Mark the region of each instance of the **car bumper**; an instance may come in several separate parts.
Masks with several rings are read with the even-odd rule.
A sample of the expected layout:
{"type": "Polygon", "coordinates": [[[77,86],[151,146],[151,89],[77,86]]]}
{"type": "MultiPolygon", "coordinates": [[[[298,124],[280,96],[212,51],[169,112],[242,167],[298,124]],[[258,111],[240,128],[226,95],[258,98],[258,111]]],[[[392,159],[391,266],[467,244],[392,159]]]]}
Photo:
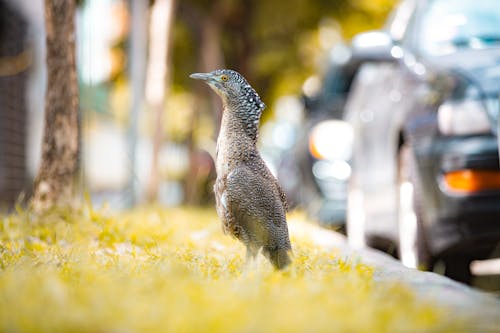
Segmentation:
{"type": "Polygon", "coordinates": [[[469,138],[444,140],[438,147],[434,156],[438,164],[433,167],[435,178],[437,174],[438,185],[435,189],[436,209],[427,233],[428,244],[433,255],[438,256],[448,253],[464,253],[478,260],[494,248],[500,241],[500,188],[487,183],[482,186],[486,187],[468,191],[451,188],[445,179],[446,175],[466,170],[472,173],[485,171],[494,177],[500,176],[497,138],[492,136],[482,136],[469,138]]]}
{"type": "Polygon", "coordinates": [[[432,224],[428,233],[428,241],[431,252],[434,256],[438,256],[448,253],[466,253],[476,259],[482,259],[484,253],[490,252],[500,241],[500,194],[478,197],[448,198],[448,209],[444,210],[439,216],[436,223],[432,224]]]}

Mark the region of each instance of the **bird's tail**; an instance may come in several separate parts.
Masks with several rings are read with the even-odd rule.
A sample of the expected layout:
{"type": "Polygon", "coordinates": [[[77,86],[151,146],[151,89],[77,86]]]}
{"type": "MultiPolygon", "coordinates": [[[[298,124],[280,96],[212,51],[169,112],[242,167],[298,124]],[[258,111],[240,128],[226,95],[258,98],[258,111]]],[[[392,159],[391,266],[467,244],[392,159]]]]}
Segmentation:
{"type": "Polygon", "coordinates": [[[264,254],[270,261],[275,268],[280,270],[285,268],[286,267],[291,263],[291,259],[290,255],[291,251],[289,248],[280,248],[268,249],[264,248],[264,254]]]}

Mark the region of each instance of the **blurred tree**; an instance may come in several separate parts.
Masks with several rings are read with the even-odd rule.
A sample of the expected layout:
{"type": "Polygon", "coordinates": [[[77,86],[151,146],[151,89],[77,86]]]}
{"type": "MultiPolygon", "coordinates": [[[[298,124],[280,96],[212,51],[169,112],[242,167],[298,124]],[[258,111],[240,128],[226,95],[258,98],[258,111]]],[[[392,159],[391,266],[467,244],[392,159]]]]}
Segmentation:
{"type": "Polygon", "coordinates": [[[36,178],[32,203],[33,208],[40,211],[56,205],[66,205],[70,203],[74,195],[73,186],[78,169],[79,137],[78,104],[78,89],[75,60],[75,25],[74,19],[76,2],[72,0],[45,0],[46,35],[47,53],[47,86],[45,106],[45,121],[42,148],[42,157],[39,172],[36,178]]]}
{"type": "MultiPolygon", "coordinates": [[[[209,3],[201,1],[190,1],[179,3],[179,11],[183,21],[189,29],[194,45],[199,45],[196,56],[194,68],[201,72],[207,72],[217,68],[224,67],[224,57],[222,47],[222,38],[224,33],[221,29],[223,25],[223,18],[221,14],[225,10],[223,1],[216,1],[209,3]]],[[[218,133],[222,110],[219,98],[213,94],[209,95],[204,87],[196,85],[197,92],[194,96],[193,106],[198,107],[191,115],[188,127],[188,134],[186,140],[187,147],[189,152],[189,171],[184,183],[185,201],[190,204],[200,203],[201,194],[205,190],[199,187],[206,186],[206,175],[210,173],[205,172],[203,167],[204,163],[200,163],[205,154],[199,150],[196,140],[195,133],[199,125],[199,119],[200,113],[207,112],[212,112],[213,118],[214,138],[218,133]]]]}
{"type": "Polygon", "coordinates": [[[171,50],[170,46],[172,22],[174,17],[173,15],[175,8],[175,0],[156,0],[151,9],[151,14],[149,34],[149,58],[146,85],[146,98],[153,114],[153,152],[151,169],[147,195],[148,201],[154,201],[157,199],[160,179],[159,172],[159,156],[161,147],[163,143],[163,117],[165,105],[165,97],[168,93],[170,88],[171,57],[170,56],[171,50]]]}
{"type": "Polygon", "coordinates": [[[199,59],[209,57],[208,47],[217,48],[224,66],[238,70],[247,77],[268,102],[276,97],[275,89],[283,81],[289,81],[285,90],[289,93],[297,91],[304,79],[315,70],[315,61],[311,54],[305,51],[311,41],[310,37],[318,28],[319,22],[323,19],[333,19],[338,20],[343,37],[348,38],[359,32],[369,29],[380,28],[396,0],[290,0],[286,1],[276,0],[216,0],[212,1],[196,0],[183,0],[179,5],[174,40],[175,83],[184,86],[192,85],[186,75],[195,69],[202,70],[202,64],[199,59]],[[207,20],[211,26],[208,30],[219,36],[207,41],[207,20]]]}
{"type": "Polygon", "coordinates": [[[130,112],[128,122],[128,156],[130,160],[129,171],[129,181],[127,187],[127,206],[134,206],[138,201],[139,186],[137,174],[137,147],[139,127],[139,115],[143,108],[144,98],[145,73],[147,64],[147,31],[149,15],[148,14],[148,4],[150,3],[145,0],[131,0],[131,20],[129,54],[130,63],[129,69],[131,96],[130,112]]]}

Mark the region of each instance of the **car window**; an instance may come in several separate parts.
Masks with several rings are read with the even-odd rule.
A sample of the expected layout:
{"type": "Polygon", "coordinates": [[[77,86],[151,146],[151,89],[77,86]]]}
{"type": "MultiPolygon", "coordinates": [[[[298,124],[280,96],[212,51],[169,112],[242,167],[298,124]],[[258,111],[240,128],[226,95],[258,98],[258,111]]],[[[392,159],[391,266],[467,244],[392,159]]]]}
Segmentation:
{"type": "Polygon", "coordinates": [[[449,54],[462,49],[480,49],[500,46],[500,4],[498,0],[435,0],[429,2],[428,6],[424,10],[418,33],[418,41],[420,50],[424,54],[433,56],[449,54]]]}
{"type": "Polygon", "coordinates": [[[353,75],[353,73],[350,73],[347,68],[338,67],[336,68],[332,68],[325,77],[323,89],[323,94],[331,95],[333,97],[338,96],[342,96],[346,95],[349,91],[353,75]]]}

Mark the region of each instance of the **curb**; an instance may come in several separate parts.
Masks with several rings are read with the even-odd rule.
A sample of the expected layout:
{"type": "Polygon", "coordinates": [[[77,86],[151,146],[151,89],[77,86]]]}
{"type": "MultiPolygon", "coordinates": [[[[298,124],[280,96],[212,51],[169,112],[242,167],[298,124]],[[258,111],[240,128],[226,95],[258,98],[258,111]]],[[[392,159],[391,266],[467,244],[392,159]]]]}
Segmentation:
{"type": "MultiPolygon", "coordinates": [[[[411,288],[420,299],[430,301],[450,311],[450,315],[456,318],[465,319],[472,332],[500,332],[500,299],[490,294],[470,287],[433,272],[426,272],[408,268],[392,257],[378,250],[367,248],[355,250],[350,247],[345,236],[330,230],[323,229],[312,224],[300,225],[300,232],[305,234],[317,245],[324,248],[339,251],[342,257],[358,260],[375,268],[374,279],[378,281],[389,281],[400,282],[411,288]]],[[[293,232],[296,227],[292,224],[289,229],[293,232]]]]}

